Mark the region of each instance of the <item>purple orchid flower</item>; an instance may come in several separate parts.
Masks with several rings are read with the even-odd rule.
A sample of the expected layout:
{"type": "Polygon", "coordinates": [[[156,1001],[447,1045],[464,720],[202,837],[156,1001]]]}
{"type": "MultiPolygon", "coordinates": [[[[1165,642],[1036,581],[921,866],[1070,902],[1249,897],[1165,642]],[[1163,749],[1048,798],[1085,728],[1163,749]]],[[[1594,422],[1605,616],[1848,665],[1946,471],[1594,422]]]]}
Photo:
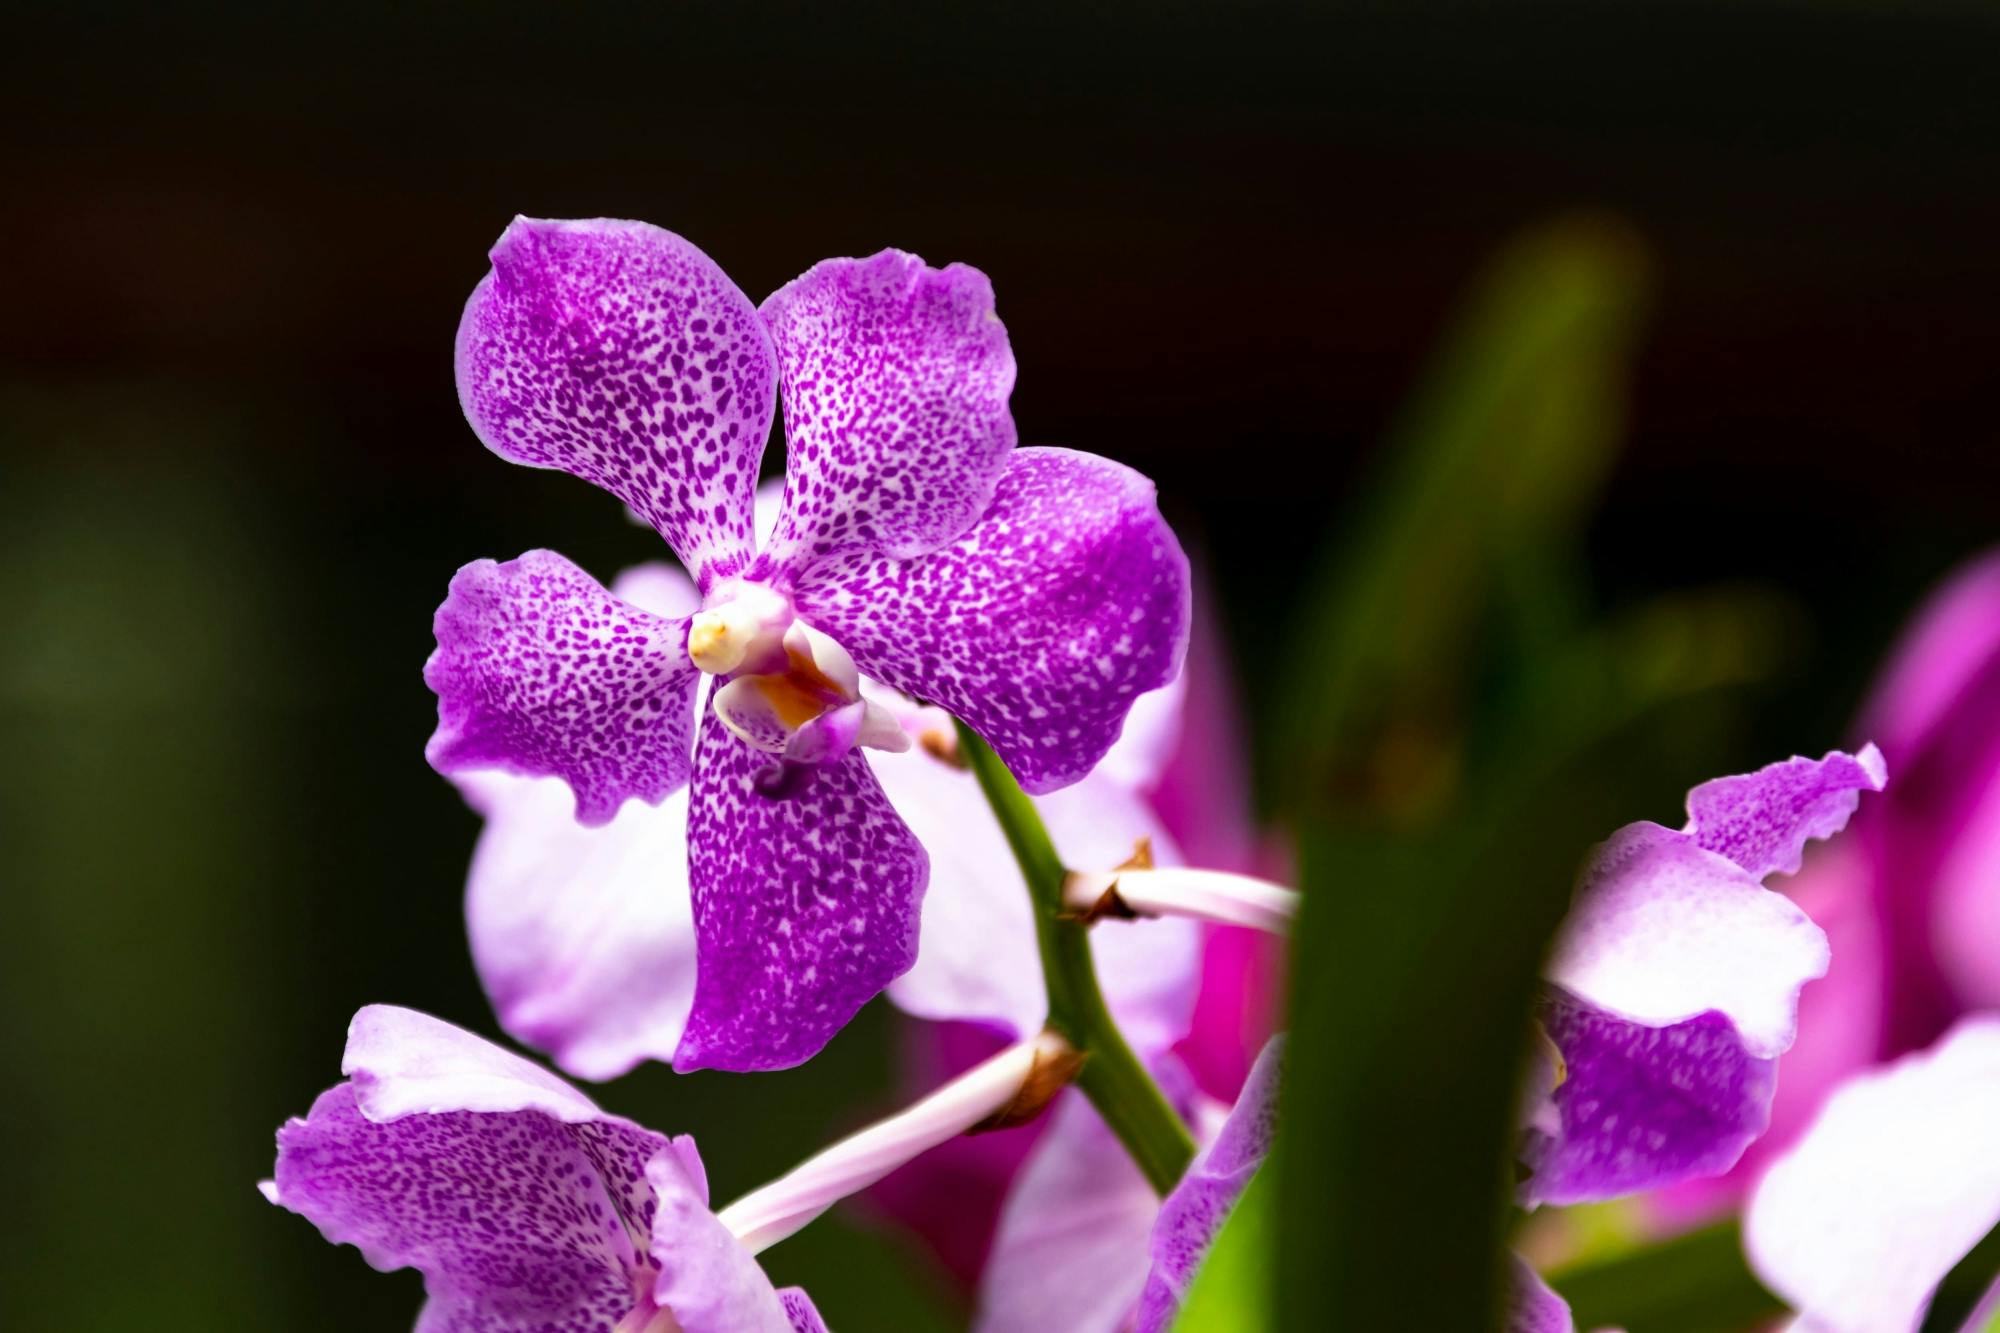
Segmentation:
{"type": "MultiPolygon", "coordinates": [[[[588,1079],[616,1078],[646,1059],[669,1059],[686,1027],[696,991],[697,942],[686,872],[687,792],[676,792],[658,807],[632,801],[600,828],[577,824],[567,786],[559,780],[473,769],[453,779],[485,821],[467,879],[467,914],[473,957],[503,1027],[517,1039],[546,1051],[569,1073],[588,1079]]],[[[876,761],[875,775],[919,841],[941,850],[933,864],[916,965],[886,989],[891,1002],[916,1017],[976,1025],[1002,1044],[1040,1031],[1047,1013],[1031,910],[1008,848],[970,773],[939,754],[952,735],[947,716],[864,684],[870,699],[922,744],[876,761]]],[[[1171,738],[1182,696],[1178,683],[1140,698],[1119,741],[1084,780],[1036,801],[1061,850],[1079,864],[1114,864],[1147,838],[1161,864],[1177,864],[1175,844],[1135,790],[1157,771],[1157,753],[1171,738]]],[[[1148,1048],[1169,1046],[1189,1030],[1201,964],[1201,927],[1184,919],[1093,932],[1093,950],[1108,1003],[1132,1039],[1148,1048]]],[[[621,575],[614,585],[621,599],[657,614],[694,600],[692,583],[666,566],[644,566],[621,575]]]]}
{"type": "MultiPolygon", "coordinates": [[[[1937,1285],[2000,1220],[2000,1016],[1989,1014],[1964,1019],[1935,1046],[1855,1077],[1834,1091],[1801,1139],[1773,1163],[1753,1193],[1746,1216],[1745,1243],[1753,1267],[1768,1286],[1801,1313],[1798,1328],[1816,1333],[1913,1333],[1923,1319],[1937,1285]]],[[[1983,1329],[2000,1310],[2000,1285],[1988,1293],[1964,1328],[1983,1329]]]]}
{"type": "Polygon", "coordinates": [[[755,1260],[709,1209],[706,1176],[691,1138],[661,1135],[604,1112],[565,1082],[461,1029],[407,1009],[371,1005],[354,1016],[342,1069],[349,1079],[319,1096],[308,1116],[280,1129],[275,1177],[261,1186],[268,1199],[311,1220],[334,1243],[354,1244],[378,1270],[414,1267],[424,1275],[428,1300],[416,1324],[418,1333],[824,1333],[824,1324],[802,1290],[775,1290],[755,1260]]]}
{"type": "Polygon", "coordinates": [[[1834,752],[1819,760],[1794,758],[1746,775],[1716,779],[1688,793],[1689,824],[1678,831],[1643,822],[1626,826],[1598,848],[1583,872],[1575,903],[1547,972],[1550,991],[1538,1017],[1556,1053],[1524,1130],[1522,1200],[1526,1204],[1597,1201],[1727,1170],[1767,1124],[1777,1059],[1794,1040],[1799,991],[1828,968],[1824,933],[1789,899],[1764,887],[1767,876],[1797,872],[1806,842],[1839,832],[1855,809],[1862,791],[1880,791],[1887,777],[1881,753],[1870,745],[1855,756],[1834,752]]]}
{"type": "Polygon", "coordinates": [[[928,859],[858,751],[904,749],[908,734],[860,692],[860,674],[947,708],[988,740],[1030,793],[1048,792],[1080,780],[1115,741],[1133,700],[1177,674],[1189,623],[1188,566],[1143,477],[1103,458],[1057,449],[1018,449],[1007,405],[1015,364],[985,276],[960,264],[934,271],[903,252],[823,262],[755,308],[705,255],[675,235],[640,223],[515,221],[492,251],[493,270],[470,298],[456,343],[460,398],[477,435],[503,458],[571,472],[608,490],[654,527],[693,573],[702,604],[692,615],[660,616],[624,602],[550,551],[461,569],[436,620],[438,649],[425,669],[441,718],[427,754],[442,772],[488,768],[567,781],[583,824],[603,825],[632,797],[656,804],[689,780],[688,871],[700,960],[693,1002],[673,1060],[676,1068],[771,1069],[809,1059],[865,1002],[914,963],[928,859]],[[788,426],[787,480],[774,532],[758,550],[751,530],[758,463],[779,393],[788,426]],[[689,724],[702,675],[715,679],[698,727],[689,724]]]}

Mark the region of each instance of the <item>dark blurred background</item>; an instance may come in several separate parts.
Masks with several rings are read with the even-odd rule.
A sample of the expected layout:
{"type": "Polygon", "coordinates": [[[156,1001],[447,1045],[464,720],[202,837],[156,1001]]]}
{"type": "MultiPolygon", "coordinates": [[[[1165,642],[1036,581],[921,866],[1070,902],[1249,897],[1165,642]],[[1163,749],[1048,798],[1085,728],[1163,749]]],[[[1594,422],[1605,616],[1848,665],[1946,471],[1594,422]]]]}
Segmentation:
{"type": "MultiPolygon", "coordinates": [[[[465,950],[458,895],[476,821],[421,759],[434,705],[420,678],[432,610],[461,562],[550,545],[603,576],[660,550],[609,498],[565,477],[508,466],[481,449],[457,412],[449,353],[460,306],[511,215],[643,217],[692,238],[756,299],[822,257],[899,246],[989,272],[1022,369],[1014,406],[1024,441],[1094,449],[1152,473],[1180,530],[1204,553],[1259,734],[1284,727],[1295,665],[1281,661],[1291,597],[1341,523],[1461,293],[1510,234],[1575,209],[1621,217],[1650,259],[1622,453],[1586,533],[1591,598],[1608,611],[1716,579],[1756,585],[1783,606],[1781,666],[1689,713],[1686,769],[1658,774],[1661,819],[1689,779],[1836,743],[1889,635],[1933,578],[2000,532],[1993,409],[2000,281],[2000,20],[1977,4],[1518,5],[738,7],[650,5],[29,6],[10,13],[0,66],[5,205],[0,218],[0,1019],[9,1146],[0,1163],[0,1324],[11,1329],[403,1328],[416,1310],[417,1279],[379,1277],[255,1195],[276,1125],[336,1078],[345,1020],[362,1002],[399,1001],[493,1032],[465,950]]],[[[646,1070],[600,1094],[614,1108],[701,1140],[719,1196],[753,1185],[892,1101],[895,1019],[876,1007],[806,1070],[752,1078],[646,1070]]],[[[779,1281],[806,1281],[836,1328],[947,1328],[963,1315],[918,1246],[850,1208],[766,1257],[779,1281]]]]}

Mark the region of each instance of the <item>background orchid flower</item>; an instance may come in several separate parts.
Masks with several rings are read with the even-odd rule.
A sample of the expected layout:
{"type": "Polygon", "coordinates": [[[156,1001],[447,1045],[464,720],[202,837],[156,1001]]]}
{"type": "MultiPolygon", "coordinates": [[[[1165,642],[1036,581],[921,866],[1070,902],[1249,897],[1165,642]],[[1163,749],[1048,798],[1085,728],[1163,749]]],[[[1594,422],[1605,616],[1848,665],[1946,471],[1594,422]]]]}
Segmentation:
{"type": "Polygon", "coordinates": [[[1833,947],[1829,970],[1801,996],[1798,1035],[1773,1099],[1769,1129],[1727,1176],[1683,1184],[1649,1200],[1652,1213],[1672,1222],[1705,1216],[1737,1202],[1812,1120],[1832,1088],[1862,1069],[1928,1045],[1961,1015],[2000,1004],[2000,919],[1993,914],[2000,897],[2000,553],[1984,555],[1950,576],[1919,609],[1889,655],[1859,716],[1857,731],[1877,739],[1897,781],[1858,811],[1849,834],[1811,857],[1785,891],[1827,931],[1833,947]]]}
{"type": "Polygon", "coordinates": [[[822,263],[755,309],[707,257],[677,236],[640,223],[518,221],[501,238],[459,329],[460,398],[479,438],[504,458],[574,473],[610,491],[653,525],[693,574],[703,602],[692,616],[660,617],[621,602],[552,552],[466,566],[437,616],[438,649],[425,672],[441,703],[429,756],[443,772],[486,767],[568,781],[584,823],[604,823],[632,796],[656,804],[689,778],[689,875],[700,960],[692,1009],[675,1054],[675,1068],[775,1069],[809,1058],[864,1002],[913,963],[928,859],[856,751],[904,747],[907,735],[859,691],[859,673],[949,708],[991,743],[1028,791],[1048,792],[1082,778],[1115,740],[1132,701],[1178,672],[1188,621],[1188,566],[1143,477],[1091,454],[1016,448],[1007,402],[1015,366],[984,275],[960,265],[934,271],[902,252],[822,263]],[[769,544],[754,550],[751,499],[776,392],[785,400],[789,450],[783,503],[769,544]],[[688,719],[702,675],[716,679],[688,758],[688,719]]]}
{"type": "Polygon", "coordinates": [[[355,1245],[375,1269],[417,1268],[429,1297],[416,1325],[420,1333],[790,1333],[824,1333],[824,1325],[802,1290],[775,1290],[752,1256],[709,1210],[706,1175],[691,1138],[661,1135],[604,1112],[565,1082],[474,1035],[425,1015],[389,1006],[369,1006],[354,1016],[342,1067],[349,1080],[320,1095],[306,1118],[291,1120],[279,1131],[277,1165],[265,1197],[313,1222],[331,1242],[355,1245]]]}
{"type": "Polygon", "coordinates": [[[1777,1059],[1793,1042],[1799,989],[1827,970],[1826,936],[1792,901],[1762,886],[1765,877],[1797,871],[1806,842],[1840,831],[1858,804],[1860,791],[1880,791],[1887,777],[1881,753],[1869,745],[1855,756],[1834,752],[1819,760],[1793,758],[1746,775],[1715,779],[1689,791],[1687,826],[1680,831],[1645,822],[1625,826],[1597,849],[1582,874],[1574,905],[1546,972],[1551,989],[1538,1018],[1557,1054],[1546,1103],[1528,1117],[1521,1157],[1531,1172],[1519,1191],[1525,1204],[1600,1200],[1728,1169],[1766,1124],[1777,1059]]]}
{"type": "MultiPolygon", "coordinates": [[[[2000,1018],[1989,1014],[1963,1020],[1933,1047],[1856,1076],[1835,1090],[1803,1136],[1773,1162],[1750,1198],[1744,1237],[1752,1266],[1766,1284],[1799,1311],[1802,1333],[1911,1333],[1923,1320],[1937,1286],[1954,1265],[2000,1222],[2000,1018]]],[[[1981,1328],[2000,1308],[2000,1287],[1980,1299],[1963,1328],[1981,1328]]]]}

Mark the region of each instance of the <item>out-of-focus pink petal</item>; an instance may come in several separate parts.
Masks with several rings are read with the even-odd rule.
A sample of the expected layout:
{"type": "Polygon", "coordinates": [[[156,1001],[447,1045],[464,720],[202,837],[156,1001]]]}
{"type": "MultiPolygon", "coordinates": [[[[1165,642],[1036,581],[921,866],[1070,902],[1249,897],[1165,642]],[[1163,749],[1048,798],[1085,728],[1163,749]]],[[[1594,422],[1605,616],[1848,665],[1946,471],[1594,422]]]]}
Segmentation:
{"type": "Polygon", "coordinates": [[[1750,1200],[1744,1235],[1752,1266],[1769,1287],[1804,1314],[1808,1327],[1828,1333],[1895,1333],[1914,1329],[1936,1284],[2000,1219],[2000,1016],[1966,1019],[1935,1047],[1854,1079],[1830,1096],[1821,1115],[1791,1152],[1773,1164],[1750,1200]]]}

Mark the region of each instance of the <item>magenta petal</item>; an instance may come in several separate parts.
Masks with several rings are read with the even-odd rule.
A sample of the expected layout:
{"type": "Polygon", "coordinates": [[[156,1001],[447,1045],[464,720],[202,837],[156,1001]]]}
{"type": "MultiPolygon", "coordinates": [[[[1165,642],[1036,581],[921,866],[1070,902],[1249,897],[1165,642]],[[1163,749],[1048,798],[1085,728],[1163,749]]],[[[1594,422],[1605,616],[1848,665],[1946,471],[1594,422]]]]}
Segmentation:
{"type": "Polygon", "coordinates": [[[1557,990],[1539,1011],[1543,1027],[1563,1057],[1566,1075],[1551,1095],[1561,1128],[1553,1135],[1532,1127],[1525,1130],[1521,1157],[1534,1174],[1519,1189],[1524,1205],[1597,1201],[1727,1171],[1767,1125],[1777,1061],[1751,1055],[1727,1017],[1712,1012],[1666,1026],[1648,1026],[1618,1018],[1557,990]]]}
{"type": "Polygon", "coordinates": [[[1171,1325],[1212,1242],[1271,1147],[1276,1133],[1284,1041],[1273,1037],[1256,1060],[1242,1092],[1216,1137],[1199,1151],[1183,1177],[1163,1202],[1151,1234],[1150,1249],[1153,1265],[1140,1300],[1135,1324],[1137,1333],[1160,1333],[1171,1325]]]}
{"type": "Polygon", "coordinates": [[[820,769],[800,791],[782,800],[761,795],[755,785],[775,757],[750,749],[709,714],[700,727],[689,827],[690,876],[699,960],[694,1006],[673,1064],[678,1071],[713,1068],[747,1071],[791,1067],[813,1056],[865,1003],[914,963],[928,862],[923,848],[897,815],[858,751],[820,769]]]}
{"type": "Polygon", "coordinates": [[[1126,467],[1089,454],[1037,447],[1014,452],[986,514],[952,544],[914,560],[862,559],[826,562],[803,577],[795,593],[801,615],[845,646],[865,673],[914,696],[937,703],[971,724],[995,748],[1028,792],[1040,794],[1078,781],[1111,748],[1135,699],[1175,678],[1186,646],[1190,619],[1188,561],[1156,508],[1152,483],[1126,467]]]}
{"type": "Polygon", "coordinates": [[[707,589],[715,579],[739,572],[751,549],[752,495],[774,405],[775,361],[768,332],[749,301],[705,254],[673,233],[639,222],[612,220],[557,221],[516,218],[490,252],[493,268],[468,300],[457,339],[457,377],[461,406],[483,444],[511,461],[567,471],[611,492],[655,527],[707,589]]]}
{"type": "Polygon", "coordinates": [[[986,276],[961,264],[933,271],[914,255],[888,249],[868,259],[828,259],[769,297],[760,309],[776,348],[788,436],[787,477],[782,509],[762,563],[800,576],[813,561],[835,552],[903,558],[920,555],[956,538],[985,510],[1017,434],[1007,407],[1016,367],[986,276]]]}
{"type": "Polygon", "coordinates": [[[684,653],[688,621],[662,618],[618,600],[568,560],[550,551],[532,551],[511,562],[476,561],[459,570],[433,624],[438,647],[425,666],[425,682],[439,697],[439,724],[427,747],[427,759],[442,773],[493,767],[525,776],[561,776],[575,792],[577,819],[602,826],[630,796],[656,804],[687,779],[691,709],[700,674],[684,653]]]}
{"type": "Polygon", "coordinates": [[[1703,848],[1727,856],[1758,881],[1774,873],[1793,874],[1800,868],[1805,842],[1840,832],[1857,807],[1861,791],[1882,791],[1887,775],[1882,753],[1871,743],[1854,756],[1835,751],[1818,760],[1795,757],[1747,774],[1714,779],[1690,790],[1687,800],[1690,823],[1688,831],[1703,848]]]}

